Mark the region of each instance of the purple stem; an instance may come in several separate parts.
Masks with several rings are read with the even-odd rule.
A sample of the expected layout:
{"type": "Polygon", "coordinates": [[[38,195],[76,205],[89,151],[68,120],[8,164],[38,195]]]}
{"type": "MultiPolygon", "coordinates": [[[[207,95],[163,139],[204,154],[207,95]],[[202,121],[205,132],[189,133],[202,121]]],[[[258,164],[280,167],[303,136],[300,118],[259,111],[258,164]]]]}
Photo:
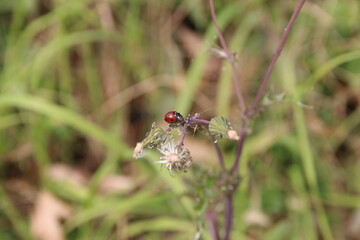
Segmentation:
{"type": "Polygon", "coordinates": [[[211,133],[207,127],[206,129],[207,131],[212,140],[217,156],[219,163],[220,166],[223,171],[227,170],[225,168],[225,166],[223,156],[220,148],[216,141],[216,140],[211,134],[211,133]]]}
{"type": "MultiPolygon", "coordinates": [[[[206,126],[206,129],[208,133],[211,138],[214,145],[215,150],[216,152],[220,167],[223,169],[221,170],[225,170],[225,166],[223,156],[220,148],[213,136],[211,134],[208,128],[206,126]]],[[[187,121],[190,123],[194,122],[203,124],[208,125],[209,125],[210,121],[202,119],[199,119],[195,117],[189,117],[187,121]]]]}
{"type": "Polygon", "coordinates": [[[190,117],[188,121],[189,121],[189,123],[193,122],[200,123],[207,125],[211,122],[210,121],[202,119],[194,118],[195,117],[190,117]]]}
{"type": "Polygon", "coordinates": [[[217,217],[215,212],[211,210],[207,210],[206,212],[206,216],[207,222],[209,226],[210,232],[211,235],[213,240],[220,240],[220,237],[216,220],[217,217]]]}
{"type": "Polygon", "coordinates": [[[292,28],[297,17],[300,12],[300,11],[306,0],[299,0],[290,20],[286,28],[285,28],[279,44],[273,57],[270,64],[269,65],[266,73],[263,79],[256,96],[254,101],[249,110],[247,115],[250,116],[254,114],[257,107],[263,95],[271,74],[273,70],[273,68],[282,51],[286,41],[289,33],[292,28]]]}
{"type": "Polygon", "coordinates": [[[240,134],[240,138],[237,145],[235,156],[235,160],[233,165],[230,171],[233,175],[234,174],[239,171],[238,170],[241,157],[245,140],[247,136],[247,130],[245,129],[245,125],[248,125],[246,124],[245,123],[242,129],[240,134]]]}
{"type": "Polygon", "coordinates": [[[181,147],[182,146],[187,132],[187,128],[188,128],[190,123],[195,122],[204,124],[208,125],[209,123],[209,121],[201,119],[197,119],[196,117],[188,117],[185,121],[185,123],[184,123],[180,139],[177,145],[179,147],[181,147]]]}
{"type": "MultiPolygon", "coordinates": [[[[230,193],[225,196],[225,233],[224,240],[229,240],[230,238],[231,231],[233,219],[233,193],[230,193]]],[[[235,187],[234,191],[236,189],[235,187]]]]}
{"type": "Polygon", "coordinates": [[[226,55],[226,57],[229,62],[231,66],[231,69],[233,73],[232,76],[233,84],[235,89],[236,95],[238,99],[240,107],[242,112],[246,112],[246,106],[243,95],[242,94],[239,86],[239,82],[238,75],[236,71],[235,63],[235,59],[231,53],[230,52],[228,48],[225,40],[218,24],[218,23],[214,7],[213,2],[212,0],[209,0],[209,3],[212,19],[220,41],[220,43],[226,55]]]}
{"type": "MultiPolygon", "coordinates": [[[[263,96],[265,90],[267,85],[276,62],[278,59],[283,49],[289,33],[293,26],[296,19],[299,14],[301,9],[305,2],[305,0],[299,0],[290,20],[286,28],[285,29],[278,46],[271,61],[257,93],[254,101],[250,108],[246,111],[246,105],[238,85],[239,82],[237,76],[236,68],[234,63],[235,61],[233,57],[230,53],[227,46],[218,24],[212,0],[209,0],[209,4],[212,18],[220,41],[222,47],[226,54],[226,56],[231,65],[232,71],[233,72],[232,77],[240,107],[243,113],[242,120],[243,118],[242,128],[240,134],[240,139],[238,142],[235,157],[234,163],[230,171],[232,175],[236,174],[238,170],[242,153],[245,140],[247,136],[247,130],[250,116],[252,116],[256,111],[258,107],[260,101],[263,96]]],[[[233,189],[225,197],[225,231],[224,240],[228,240],[230,239],[233,217],[233,194],[237,188],[236,184],[233,189]]]]}
{"type": "Polygon", "coordinates": [[[181,147],[183,144],[187,131],[188,125],[189,127],[189,123],[190,122],[186,121],[183,127],[183,128],[180,139],[177,145],[179,147],[181,147]]]}
{"type": "Polygon", "coordinates": [[[245,116],[240,136],[240,139],[238,143],[234,163],[231,169],[231,172],[234,173],[238,171],[238,168],[243,147],[244,142],[247,135],[246,131],[248,123],[249,117],[253,115],[256,111],[256,110],[265,90],[267,84],[269,80],[274,66],[282,51],[288,36],[289,32],[292,28],[297,17],[301,9],[305,2],[305,0],[299,0],[290,20],[287,26],[284,31],[279,44],[270,64],[266,73],[264,77],[255,99],[253,103],[247,112],[245,116]]]}

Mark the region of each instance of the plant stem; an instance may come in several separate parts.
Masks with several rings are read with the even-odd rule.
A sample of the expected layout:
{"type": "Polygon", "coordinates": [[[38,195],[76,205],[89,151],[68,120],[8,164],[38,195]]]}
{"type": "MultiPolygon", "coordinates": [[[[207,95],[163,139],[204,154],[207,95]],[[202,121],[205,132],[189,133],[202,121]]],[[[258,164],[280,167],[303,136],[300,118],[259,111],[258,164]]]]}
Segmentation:
{"type": "MultiPolygon", "coordinates": [[[[209,4],[213,22],[222,47],[231,66],[233,83],[234,84],[236,93],[242,113],[242,128],[240,131],[240,138],[237,145],[234,162],[229,173],[233,176],[238,173],[240,161],[248,131],[247,132],[249,121],[251,116],[254,115],[258,107],[260,101],[263,96],[265,90],[276,62],[278,59],[284,47],[285,43],[297,17],[306,0],[299,0],[290,20],[284,31],[279,44],[269,65],[261,84],[259,88],[254,101],[250,108],[247,111],[245,102],[240,90],[238,76],[234,62],[236,61],[230,53],[218,24],[213,4],[213,0],[209,0],[209,4]]],[[[231,190],[225,195],[225,229],[224,240],[229,240],[230,238],[233,218],[233,196],[239,184],[235,184],[231,190]]],[[[208,221],[213,220],[208,216],[207,215],[208,221]]],[[[212,231],[219,231],[216,229],[212,229],[212,231]]],[[[216,227],[216,224],[212,225],[216,227]]]]}
{"type": "MultiPolygon", "coordinates": [[[[198,119],[195,117],[188,117],[185,121],[181,135],[181,137],[177,145],[179,147],[181,147],[182,146],[187,132],[187,128],[188,128],[190,123],[195,122],[207,125],[209,124],[209,121],[202,119],[198,119]]],[[[171,129],[172,128],[167,129],[170,131],[171,129]]]]}
{"type": "Polygon", "coordinates": [[[261,84],[258,91],[253,103],[246,113],[243,117],[243,125],[241,130],[240,139],[238,143],[234,163],[231,169],[231,172],[234,173],[238,171],[238,168],[243,147],[244,142],[247,135],[248,122],[250,117],[255,113],[261,99],[263,95],[273,69],[275,64],[281,53],[283,49],[288,36],[300,11],[306,0],[299,0],[290,20],[287,26],[284,31],[279,44],[274,55],[261,84]]]}
{"type": "Polygon", "coordinates": [[[274,66],[282,51],[286,41],[289,33],[292,28],[297,17],[300,12],[300,11],[306,0],[299,0],[290,20],[286,28],[285,28],[279,44],[273,57],[270,64],[269,65],[266,73],[259,88],[254,101],[247,113],[248,117],[249,116],[253,115],[256,111],[256,107],[257,108],[260,101],[263,96],[265,90],[271,74],[273,70],[274,66]]]}
{"type": "MultiPolygon", "coordinates": [[[[220,167],[223,169],[221,170],[225,170],[225,166],[223,156],[220,148],[213,136],[211,134],[207,126],[206,129],[214,145],[214,147],[216,152],[220,167]]],[[[202,119],[198,119],[195,115],[194,117],[189,117],[187,121],[190,123],[194,122],[203,124],[208,125],[209,125],[210,121],[202,119]]]]}
{"type": "Polygon", "coordinates": [[[216,220],[217,217],[215,211],[208,209],[206,212],[206,218],[209,226],[210,232],[211,235],[213,240],[220,240],[220,237],[216,220]]]}
{"type": "Polygon", "coordinates": [[[207,131],[213,143],[217,156],[219,163],[220,166],[223,171],[227,170],[225,168],[225,166],[223,156],[220,148],[216,141],[216,140],[211,134],[208,128],[206,128],[207,131]]]}
{"type": "Polygon", "coordinates": [[[233,174],[235,174],[237,171],[238,173],[239,165],[243,149],[244,144],[247,136],[247,124],[243,124],[243,126],[241,130],[240,137],[240,138],[237,145],[236,150],[234,163],[230,171],[233,174]]]}
{"type": "Polygon", "coordinates": [[[211,122],[210,121],[202,119],[194,118],[195,117],[190,117],[189,119],[189,123],[194,122],[203,124],[207,125],[211,122]]]}
{"type": "MultiPolygon", "coordinates": [[[[230,238],[231,231],[233,219],[233,192],[229,193],[225,196],[225,231],[224,240],[229,240],[230,238]]],[[[235,192],[236,188],[236,186],[234,190],[235,192]]]]}
{"type": "Polygon", "coordinates": [[[242,113],[246,112],[246,106],[245,101],[240,89],[238,76],[235,65],[235,59],[230,52],[228,48],[222,33],[218,24],[218,23],[213,3],[213,0],[209,0],[209,5],[213,22],[219,38],[221,46],[223,49],[226,55],[226,57],[230,64],[231,65],[231,69],[233,73],[232,76],[233,84],[235,89],[236,95],[238,99],[240,107],[242,113]]]}
{"type": "Polygon", "coordinates": [[[187,120],[184,125],[182,131],[180,139],[177,145],[179,147],[181,147],[182,146],[187,132],[187,127],[188,129],[189,124],[188,120],[187,120]]]}

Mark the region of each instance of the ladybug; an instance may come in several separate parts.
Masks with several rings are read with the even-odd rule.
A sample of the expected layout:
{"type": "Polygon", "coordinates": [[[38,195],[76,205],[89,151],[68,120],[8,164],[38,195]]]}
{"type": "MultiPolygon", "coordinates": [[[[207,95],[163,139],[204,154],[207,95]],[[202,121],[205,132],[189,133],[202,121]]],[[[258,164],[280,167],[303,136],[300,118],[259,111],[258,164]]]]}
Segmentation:
{"type": "Polygon", "coordinates": [[[164,120],[168,123],[176,123],[183,122],[184,120],[183,116],[179,113],[175,111],[171,111],[167,113],[166,113],[164,117],[164,120]]]}

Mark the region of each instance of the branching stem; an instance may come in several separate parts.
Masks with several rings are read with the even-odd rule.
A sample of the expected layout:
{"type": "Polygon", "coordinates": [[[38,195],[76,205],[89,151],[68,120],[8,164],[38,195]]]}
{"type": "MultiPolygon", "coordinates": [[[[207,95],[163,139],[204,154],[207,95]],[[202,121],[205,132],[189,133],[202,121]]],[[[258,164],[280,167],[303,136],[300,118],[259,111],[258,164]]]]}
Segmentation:
{"type": "Polygon", "coordinates": [[[230,193],[225,196],[225,233],[224,240],[229,240],[230,238],[232,225],[233,219],[233,193],[230,193]]]}
{"type": "Polygon", "coordinates": [[[213,0],[209,0],[209,3],[212,19],[220,41],[221,46],[223,49],[226,55],[226,57],[229,62],[231,66],[231,69],[233,73],[232,76],[233,84],[235,89],[236,95],[238,99],[241,111],[243,114],[246,110],[246,106],[245,101],[240,89],[239,85],[239,81],[238,74],[236,71],[235,60],[234,56],[230,53],[223,35],[218,24],[218,23],[215,11],[213,4],[213,0]]]}
{"type": "Polygon", "coordinates": [[[254,114],[257,107],[258,107],[259,103],[262,98],[271,74],[275,65],[276,62],[280,55],[282,51],[290,31],[292,28],[296,19],[300,12],[306,0],[299,0],[290,20],[284,31],[275,53],[268,67],[266,74],[265,74],[261,84],[256,95],[255,99],[248,112],[248,115],[252,115],[254,114]]]}
{"type": "Polygon", "coordinates": [[[205,214],[206,214],[206,217],[209,229],[210,229],[210,234],[214,240],[220,240],[219,230],[216,219],[217,219],[216,212],[213,210],[208,209],[205,214]]]}
{"type": "MultiPolygon", "coordinates": [[[[226,170],[225,167],[223,156],[223,155],[219,146],[215,139],[211,134],[207,126],[206,127],[206,129],[212,141],[216,152],[220,167],[224,171],[226,170]]],[[[190,124],[192,122],[204,124],[205,125],[209,125],[210,121],[202,119],[200,119],[195,116],[194,117],[190,117],[188,121],[189,121],[190,124]]]]}
{"type": "MultiPolygon", "coordinates": [[[[228,174],[235,176],[238,174],[239,170],[240,161],[244,145],[248,132],[248,127],[250,119],[258,110],[260,101],[262,98],[274,67],[283,49],[289,34],[289,33],[293,26],[295,21],[299,14],[306,0],[299,0],[290,20],[284,31],[277,48],[270,63],[259,88],[254,101],[249,109],[247,109],[243,96],[240,90],[239,84],[238,73],[235,64],[235,60],[233,56],[230,52],[218,24],[214,7],[213,0],[208,0],[213,22],[222,47],[231,66],[232,74],[232,78],[237,98],[238,98],[239,104],[241,111],[242,127],[240,131],[240,138],[237,145],[234,162],[228,174]]],[[[225,227],[224,240],[229,240],[230,238],[233,218],[233,197],[238,185],[237,184],[233,186],[232,190],[225,195],[225,200],[224,204],[225,208],[225,227]]],[[[208,219],[212,216],[207,216],[208,220],[212,223],[211,228],[213,239],[217,240],[220,238],[218,234],[219,233],[218,226],[214,223],[214,219],[208,219]]],[[[221,158],[220,164],[223,170],[225,169],[223,161],[221,158]]],[[[217,153],[222,157],[220,150],[217,145],[216,148],[217,153]]],[[[194,119],[194,122],[200,122],[199,119],[194,119]]],[[[209,123],[201,122],[207,124],[209,123]]]]}

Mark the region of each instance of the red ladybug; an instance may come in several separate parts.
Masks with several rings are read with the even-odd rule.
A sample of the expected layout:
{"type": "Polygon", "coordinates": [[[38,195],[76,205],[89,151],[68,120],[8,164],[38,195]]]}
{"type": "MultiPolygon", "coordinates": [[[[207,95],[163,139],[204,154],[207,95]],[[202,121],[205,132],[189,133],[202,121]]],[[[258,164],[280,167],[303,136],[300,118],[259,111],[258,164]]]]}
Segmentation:
{"type": "Polygon", "coordinates": [[[167,113],[166,113],[164,117],[164,120],[169,123],[172,123],[183,122],[184,120],[183,116],[179,113],[175,111],[171,111],[167,113]]]}

